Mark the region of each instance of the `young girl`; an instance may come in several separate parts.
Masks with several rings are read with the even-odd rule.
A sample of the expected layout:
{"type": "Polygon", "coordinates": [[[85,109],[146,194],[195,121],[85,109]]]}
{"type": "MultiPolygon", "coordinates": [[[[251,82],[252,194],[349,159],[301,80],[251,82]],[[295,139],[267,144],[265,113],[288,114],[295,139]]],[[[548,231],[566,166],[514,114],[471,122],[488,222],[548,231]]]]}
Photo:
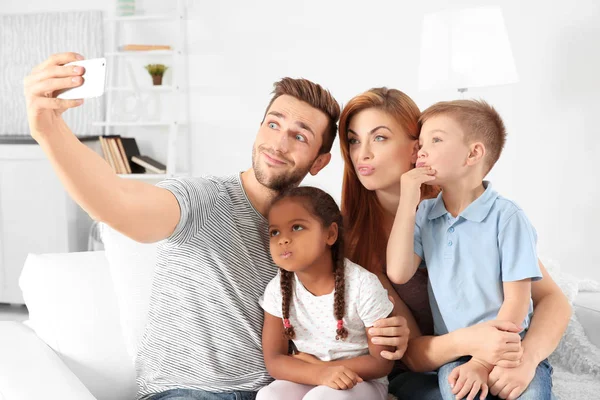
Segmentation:
{"type": "Polygon", "coordinates": [[[377,276],[344,258],[342,220],[340,210],[331,196],[319,189],[310,187],[298,187],[283,192],[274,200],[268,213],[271,255],[281,272],[268,284],[260,303],[265,311],[262,343],[266,367],[275,381],[258,392],[257,400],[373,399],[385,399],[387,395],[387,377],[394,363],[379,356],[381,351],[389,349],[371,343],[367,330],[376,320],[388,317],[394,307],[377,276]],[[290,339],[297,350],[294,355],[289,355],[288,346],[290,339]]]}

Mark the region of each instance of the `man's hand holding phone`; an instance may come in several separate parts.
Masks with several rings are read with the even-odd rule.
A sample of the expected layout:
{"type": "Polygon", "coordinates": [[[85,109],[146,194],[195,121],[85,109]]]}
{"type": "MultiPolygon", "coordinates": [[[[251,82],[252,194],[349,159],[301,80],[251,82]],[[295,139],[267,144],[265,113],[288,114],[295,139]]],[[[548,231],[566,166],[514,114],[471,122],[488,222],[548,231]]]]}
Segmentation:
{"type": "Polygon", "coordinates": [[[68,109],[76,107],[82,104],[84,98],[99,96],[104,93],[105,67],[105,61],[83,60],[82,56],[76,53],[59,53],[51,56],[44,62],[33,68],[32,72],[24,80],[24,90],[27,103],[27,109],[30,133],[37,141],[58,128],[60,124],[64,124],[62,113],[68,109]]]}

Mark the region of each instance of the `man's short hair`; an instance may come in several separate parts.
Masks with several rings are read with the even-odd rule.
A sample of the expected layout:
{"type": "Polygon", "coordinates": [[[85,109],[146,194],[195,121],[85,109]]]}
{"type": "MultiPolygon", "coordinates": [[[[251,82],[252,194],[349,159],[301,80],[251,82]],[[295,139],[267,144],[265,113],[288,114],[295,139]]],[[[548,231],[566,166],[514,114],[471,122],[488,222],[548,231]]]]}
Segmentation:
{"type": "Polygon", "coordinates": [[[498,112],[493,107],[483,100],[456,100],[450,101],[439,102],[431,106],[422,112],[419,122],[421,127],[429,119],[435,116],[445,115],[454,119],[461,127],[464,131],[466,143],[471,143],[475,141],[480,141],[484,144],[486,151],[486,174],[491,170],[499,158],[505,144],[506,138],[506,131],[505,126],[498,112]]]}
{"type": "Polygon", "coordinates": [[[330,152],[337,133],[337,124],[340,114],[340,106],[328,90],[326,90],[319,85],[306,79],[297,79],[286,77],[274,83],[273,96],[266,109],[265,116],[275,100],[282,95],[288,95],[307,103],[314,108],[318,109],[326,114],[328,121],[327,127],[323,133],[323,142],[318,154],[324,154],[330,152]]]}

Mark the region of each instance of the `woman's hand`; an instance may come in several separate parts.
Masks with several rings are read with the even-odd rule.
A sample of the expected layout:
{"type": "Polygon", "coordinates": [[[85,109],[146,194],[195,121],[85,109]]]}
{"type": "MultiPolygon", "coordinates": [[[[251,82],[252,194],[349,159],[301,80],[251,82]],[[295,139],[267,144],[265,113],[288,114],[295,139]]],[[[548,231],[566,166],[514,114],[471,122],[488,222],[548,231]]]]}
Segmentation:
{"type": "Polygon", "coordinates": [[[518,333],[522,330],[512,322],[495,320],[492,320],[477,324],[463,330],[461,337],[468,354],[487,363],[507,368],[516,367],[520,364],[523,353],[521,343],[521,339],[518,333]]]}
{"type": "Polygon", "coordinates": [[[373,336],[371,340],[373,344],[391,346],[396,348],[395,352],[383,351],[380,353],[383,358],[390,360],[400,360],[403,356],[407,349],[410,331],[405,318],[401,316],[393,316],[388,318],[382,319],[375,322],[372,328],[369,329],[369,335],[373,336]]]}
{"type": "Polygon", "coordinates": [[[463,399],[466,395],[468,400],[474,400],[477,394],[481,391],[480,399],[485,399],[488,393],[488,376],[490,372],[489,366],[473,357],[471,360],[466,363],[455,368],[450,374],[448,378],[449,383],[452,389],[452,393],[456,395],[456,399],[463,399]]]}
{"type": "Polygon", "coordinates": [[[84,67],[78,66],[64,66],[64,64],[83,59],[80,55],[73,53],[61,53],[53,55],[33,69],[29,76],[24,78],[24,92],[27,104],[27,112],[31,135],[37,140],[40,135],[48,134],[54,130],[57,122],[63,119],[61,114],[68,109],[82,105],[83,100],[69,100],[59,99],[55,97],[58,90],[80,86],[83,82],[84,67]]]}
{"type": "Polygon", "coordinates": [[[343,366],[328,366],[324,367],[320,384],[338,390],[345,390],[353,388],[357,384],[364,381],[357,374],[348,368],[343,366]]]}
{"type": "Polygon", "coordinates": [[[502,399],[513,400],[518,398],[527,388],[535,376],[537,365],[530,361],[525,361],[518,366],[513,368],[508,368],[497,366],[495,366],[489,375],[488,384],[491,394],[499,397],[502,399]]]}
{"type": "Polygon", "coordinates": [[[419,167],[408,171],[401,176],[401,186],[400,207],[415,211],[421,200],[421,185],[427,182],[434,180],[436,171],[430,167],[419,167]]]}

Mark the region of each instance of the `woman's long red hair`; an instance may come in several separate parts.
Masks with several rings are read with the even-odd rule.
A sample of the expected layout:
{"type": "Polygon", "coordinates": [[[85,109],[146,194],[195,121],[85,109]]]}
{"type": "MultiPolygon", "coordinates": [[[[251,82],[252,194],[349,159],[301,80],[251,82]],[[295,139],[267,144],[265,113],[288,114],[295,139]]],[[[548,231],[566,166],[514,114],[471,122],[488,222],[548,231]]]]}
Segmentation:
{"type": "MultiPolygon", "coordinates": [[[[345,163],[341,204],[341,209],[346,221],[346,254],[349,259],[375,273],[379,273],[384,270],[388,234],[384,226],[384,211],[379,202],[374,191],[367,190],[359,180],[350,158],[347,130],[353,116],[366,109],[375,108],[386,112],[398,122],[411,139],[417,140],[420,132],[419,118],[421,113],[418,107],[411,98],[399,90],[383,88],[374,88],[354,97],[344,108],[340,117],[339,132],[341,151],[345,163]]],[[[422,198],[434,197],[438,191],[434,186],[422,185],[422,198]]]]}

